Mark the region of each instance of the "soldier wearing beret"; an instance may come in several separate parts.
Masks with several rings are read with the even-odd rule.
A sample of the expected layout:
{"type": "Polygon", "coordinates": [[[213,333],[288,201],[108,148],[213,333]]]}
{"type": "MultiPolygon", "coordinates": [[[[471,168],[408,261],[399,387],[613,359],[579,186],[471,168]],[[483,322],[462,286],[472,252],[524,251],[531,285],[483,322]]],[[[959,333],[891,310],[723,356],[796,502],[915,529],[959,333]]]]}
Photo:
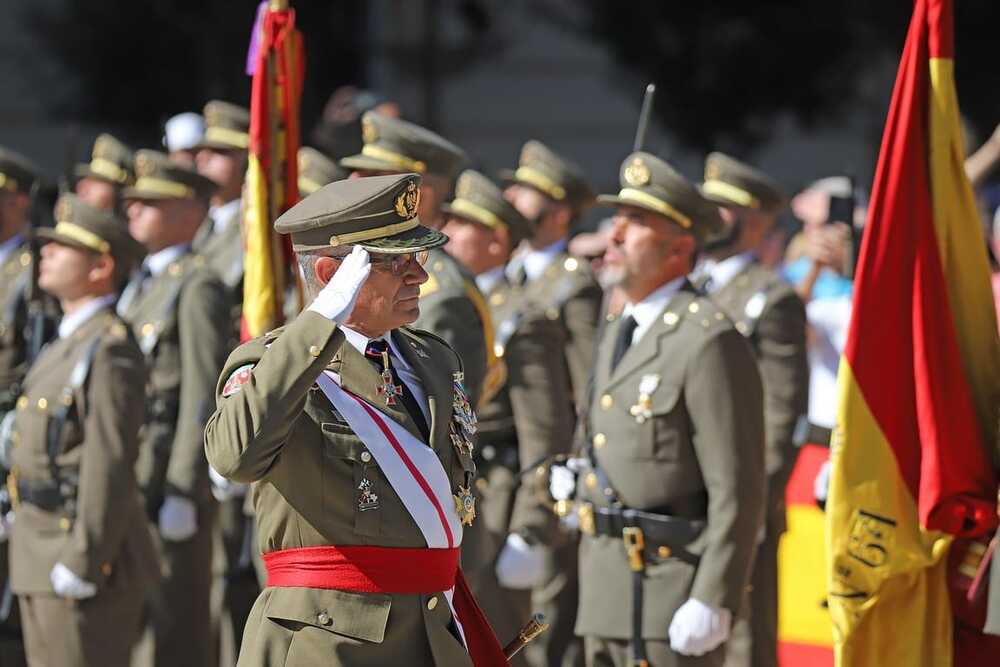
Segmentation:
{"type": "Polygon", "coordinates": [[[40,287],[59,299],[64,315],[58,327],[58,338],[45,348],[27,375],[16,409],[10,451],[17,526],[11,537],[11,582],[19,600],[28,663],[40,665],[129,665],[130,651],[140,632],[140,613],[149,584],[158,577],[158,565],[134,472],[143,409],[143,391],[147,377],[144,360],[135,339],[113,310],[118,290],[143,254],[142,247],[129,235],[123,220],[86,204],[73,195],[64,195],[56,207],[56,227],[38,231],[47,244],[43,247],[39,278],[40,287]]]}
{"type": "MultiPolygon", "coordinates": [[[[564,454],[570,451],[577,405],[582,405],[592,365],[602,298],[602,291],[588,265],[567,253],[568,238],[579,214],[593,202],[593,194],[579,167],[540,142],[533,140],[524,143],[517,168],[501,173],[509,185],[504,194],[533,227],[526,251],[515,256],[506,269],[507,284],[490,296],[497,322],[499,344],[506,349],[508,341],[518,346],[544,330],[552,357],[548,364],[549,414],[513,416],[518,420],[534,420],[539,428],[518,428],[517,438],[527,437],[527,442],[518,444],[527,452],[541,454],[564,454]],[[519,335],[528,331],[527,339],[519,335]]],[[[534,606],[550,619],[551,630],[526,649],[536,664],[559,664],[573,639],[573,628],[577,603],[575,542],[557,534],[547,561],[542,584],[534,588],[534,606]]],[[[538,459],[521,459],[521,467],[534,464],[538,459]]],[[[511,438],[509,427],[498,439],[511,438]]]]}
{"type": "Polygon", "coordinates": [[[617,207],[606,263],[617,271],[628,302],[621,316],[609,324],[596,354],[592,394],[584,426],[585,458],[552,470],[552,492],[560,512],[580,529],[580,603],[576,629],[584,639],[587,665],[721,665],[732,619],[741,608],[762,523],[765,493],[762,382],[751,347],[722,310],[697,292],[686,279],[700,245],[722,225],[716,208],[666,162],[640,151],[627,157],[621,168],[621,190],[599,200],[617,207]]]}
{"type": "Polygon", "coordinates": [[[110,134],[98,135],[94,143],[90,163],[77,165],[75,170],[76,182],[74,190],[83,202],[100,209],[118,212],[121,206],[121,191],[134,182],[134,153],[130,148],[110,134]]]}
{"type": "MultiPolygon", "coordinates": [[[[429,130],[399,119],[368,111],[362,117],[363,148],[359,154],[342,159],[340,164],[358,176],[414,172],[421,175],[420,209],[419,213],[422,223],[437,230],[443,223],[441,207],[452,189],[453,181],[466,158],[464,152],[457,146],[429,130]]],[[[489,370],[496,367],[497,359],[485,345],[486,333],[492,326],[487,308],[472,276],[441,247],[430,250],[426,271],[429,279],[421,285],[421,315],[414,325],[443,337],[461,356],[465,370],[466,382],[475,406],[479,406],[489,370]]]]}
{"type": "MultiPolygon", "coordinates": [[[[558,357],[547,347],[552,342],[541,336],[523,345],[508,345],[495,377],[489,378],[491,396],[479,410],[479,446],[476,453],[481,520],[472,527],[463,542],[463,556],[470,583],[490,621],[500,636],[514,636],[520,621],[531,615],[530,586],[524,583],[524,576],[540,576],[542,553],[532,554],[523,533],[532,525],[527,510],[534,505],[534,496],[527,487],[517,488],[518,461],[538,459],[537,439],[524,438],[525,450],[519,451],[517,438],[498,437],[511,430],[515,421],[528,430],[552,419],[548,413],[553,397],[532,381],[548,382],[550,361],[558,357]],[[514,521],[515,493],[523,495],[514,521]],[[515,548],[505,546],[509,538],[518,543],[515,548]],[[504,573],[503,582],[498,581],[498,572],[504,573]],[[527,558],[512,557],[515,552],[527,558]]],[[[450,237],[446,249],[471,273],[487,299],[506,284],[504,269],[514,248],[532,232],[529,223],[504,199],[501,190],[483,174],[468,169],[458,177],[454,199],[444,205],[445,219],[444,232],[450,237]]],[[[487,347],[498,352],[496,340],[502,332],[488,331],[487,347]]],[[[533,526],[544,530],[551,513],[533,526]]],[[[517,664],[527,664],[522,656],[517,664]]]]}
{"type": "Polygon", "coordinates": [[[137,183],[125,191],[131,235],[145,246],[148,256],[123,293],[118,309],[133,330],[150,369],[146,393],[146,419],[142,429],[137,471],[149,518],[154,525],[167,571],[152,609],[152,632],[156,665],[207,665],[212,649],[209,615],[209,595],[211,584],[212,526],[214,511],[203,444],[204,424],[211,413],[213,385],[231,342],[230,301],[226,289],[200,256],[191,253],[191,242],[204,219],[215,184],[192,170],[169,161],[165,154],[140,149],[136,157],[137,183]]]}
{"type": "Polygon", "coordinates": [[[457,568],[464,527],[475,521],[472,445],[476,420],[462,382],[462,361],[441,337],[409,327],[418,317],[427,250],[445,244],[445,235],[422,225],[419,218],[420,176],[405,174],[351,179],[329,184],[284,213],[274,225],[277,231],[291,236],[311,305],[286,326],[241,346],[230,356],[217,386],[217,409],[205,429],[205,445],[211,465],[225,477],[251,485],[260,548],[268,571],[268,584],[255,605],[245,630],[239,665],[383,665],[403,661],[408,665],[505,665],[498,644],[457,568]]]}
{"type": "Polygon", "coordinates": [[[709,242],[706,254],[695,272],[695,284],[701,286],[734,322],[737,330],[747,338],[755,352],[763,381],[765,413],[767,501],[764,537],[756,556],[747,608],[737,622],[727,652],[727,666],[777,667],[777,588],[778,544],[785,527],[784,493],[797,455],[792,433],[808,406],[808,374],[805,307],[793,288],[760,262],[756,254],[786,201],[781,189],[767,174],[722,153],[712,153],[707,157],[701,191],[705,197],[719,205],[725,225],[722,235],[709,242]]]}

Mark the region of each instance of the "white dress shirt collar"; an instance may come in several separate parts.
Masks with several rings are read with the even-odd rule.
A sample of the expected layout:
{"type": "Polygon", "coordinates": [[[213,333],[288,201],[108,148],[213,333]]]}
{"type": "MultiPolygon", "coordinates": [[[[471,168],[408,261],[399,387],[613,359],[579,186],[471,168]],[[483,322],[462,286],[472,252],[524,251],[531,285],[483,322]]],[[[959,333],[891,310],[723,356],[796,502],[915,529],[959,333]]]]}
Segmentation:
{"type": "Polygon", "coordinates": [[[66,338],[70,336],[85,323],[101,310],[112,306],[117,298],[117,294],[108,294],[91,300],[86,303],[73,312],[63,316],[58,326],[58,334],[59,338],[66,338]]]}
{"type": "Polygon", "coordinates": [[[475,280],[478,288],[483,294],[487,294],[494,289],[499,282],[503,279],[505,267],[501,265],[492,269],[475,276],[475,280]]]}
{"type": "Polygon", "coordinates": [[[750,264],[754,261],[754,255],[752,251],[749,251],[734,255],[720,261],[709,259],[703,261],[697,272],[699,276],[707,275],[709,279],[705,286],[705,290],[709,293],[715,293],[727,285],[750,264]]]}
{"type": "Polygon", "coordinates": [[[687,276],[681,276],[659,287],[638,303],[627,303],[623,310],[622,317],[631,315],[637,323],[633,334],[632,343],[637,343],[652,326],[671,300],[685,283],[687,276]]]}
{"type": "Polygon", "coordinates": [[[562,239],[540,250],[530,250],[524,257],[524,268],[526,277],[529,281],[533,281],[540,277],[547,267],[554,261],[555,257],[566,249],[568,245],[567,239],[562,239]]]}
{"type": "MultiPolygon", "coordinates": [[[[425,420],[430,423],[430,412],[421,380],[400,350],[391,334],[387,333],[375,338],[370,338],[359,332],[345,326],[341,325],[346,341],[359,352],[364,355],[369,342],[376,340],[387,340],[393,354],[392,364],[402,382],[406,384],[424,415],[425,420]]],[[[339,375],[335,377],[339,385],[339,375]]]]}
{"type": "Polygon", "coordinates": [[[237,198],[226,203],[209,209],[209,216],[213,222],[213,233],[218,234],[223,232],[236,218],[241,204],[241,199],[237,198]]]}
{"type": "Polygon", "coordinates": [[[189,250],[189,245],[185,244],[180,244],[165,248],[157,252],[146,257],[142,264],[149,269],[151,275],[155,277],[160,275],[169,265],[183,256],[189,250]]]}

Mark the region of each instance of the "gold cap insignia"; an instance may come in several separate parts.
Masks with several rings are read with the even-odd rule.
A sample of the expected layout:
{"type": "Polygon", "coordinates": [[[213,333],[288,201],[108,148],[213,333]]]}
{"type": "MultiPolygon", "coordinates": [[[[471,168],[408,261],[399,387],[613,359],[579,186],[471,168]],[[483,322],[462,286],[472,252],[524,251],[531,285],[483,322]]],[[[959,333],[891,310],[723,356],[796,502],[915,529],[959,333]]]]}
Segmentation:
{"type": "Polygon", "coordinates": [[[541,156],[539,151],[533,143],[528,143],[523,147],[519,162],[522,165],[527,165],[539,161],[541,156]]]}
{"type": "Polygon", "coordinates": [[[209,102],[204,109],[205,126],[216,126],[220,124],[222,113],[218,105],[209,102]]]}
{"type": "Polygon", "coordinates": [[[362,118],[362,139],[365,144],[370,144],[376,142],[379,135],[374,123],[367,117],[362,118]]]}
{"type": "Polygon", "coordinates": [[[99,135],[96,140],[92,152],[92,158],[97,159],[111,159],[113,150],[111,140],[106,135],[99,135]]]}
{"type": "Polygon", "coordinates": [[[395,210],[400,217],[407,220],[412,218],[416,215],[420,198],[420,192],[415,182],[410,181],[404,190],[397,195],[394,204],[395,210]]]}
{"type": "Polygon", "coordinates": [[[706,163],[704,175],[704,180],[715,180],[719,178],[721,171],[718,163],[714,161],[710,161],[706,163]]]}
{"type": "Polygon", "coordinates": [[[649,169],[640,158],[636,158],[624,169],[624,179],[629,186],[636,187],[640,187],[650,182],[650,173],[649,169]]]}
{"type": "Polygon", "coordinates": [[[57,203],[54,215],[57,222],[70,222],[72,215],[72,205],[67,197],[61,197],[57,203]]]}
{"type": "Polygon", "coordinates": [[[136,156],[135,163],[135,170],[138,177],[151,176],[155,170],[154,162],[146,155],[140,154],[136,156]]]}
{"type": "Polygon", "coordinates": [[[470,178],[463,176],[459,178],[456,187],[455,194],[455,198],[460,198],[467,199],[472,192],[472,184],[470,178]]]}

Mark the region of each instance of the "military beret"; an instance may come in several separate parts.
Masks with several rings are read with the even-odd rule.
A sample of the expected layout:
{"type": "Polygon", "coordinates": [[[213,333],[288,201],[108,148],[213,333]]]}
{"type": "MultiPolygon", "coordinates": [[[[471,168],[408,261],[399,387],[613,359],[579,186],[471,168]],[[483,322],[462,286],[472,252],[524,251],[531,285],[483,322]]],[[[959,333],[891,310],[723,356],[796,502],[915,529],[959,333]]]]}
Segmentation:
{"type": "Polygon", "coordinates": [[[0,190],[30,194],[32,188],[40,173],[38,167],[30,160],[24,156],[14,151],[0,147],[0,190]]]}
{"type": "Polygon", "coordinates": [[[194,149],[203,148],[219,150],[246,150],[249,146],[250,113],[247,109],[224,101],[214,100],[206,103],[203,112],[205,127],[204,136],[194,149]]]}
{"type": "Polygon", "coordinates": [[[124,186],[134,182],[134,152],[126,145],[111,135],[106,133],[98,136],[93,146],[90,163],[76,165],[75,174],[77,178],[92,178],[108,182],[117,186],[124,186]]]}
{"type": "Polygon", "coordinates": [[[706,157],[704,180],[700,190],[706,198],[723,206],[735,206],[777,213],[786,204],[786,197],[780,186],[763,172],[723,153],[713,152],[706,157]]]}
{"type": "Polygon", "coordinates": [[[38,229],[37,236],[46,240],[91,251],[100,254],[110,254],[117,261],[131,266],[139,263],[145,254],[143,246],[130,235],[125,221],[110,212],[87,205],[75,195],[67,193],[60,197],[55,208],[55,227],[38,229]]]}
{"type": "Polygon", "coordinates": [[[511,238],[511,244],[515,246],[532,233],[531,223],[520,214],[504,197],[500,188],[484,175],[473,170],[465,170],[458,178],[455,190],[455,196],[453,200],[444,204],[442,208],[445,213],[483,225],[490,228],[503,228],[508,230],[511,238]]]}
{"type": "Polygon", "coordinates": [[[703,197],[695,186],[664,160],[645,152],[634,152],[626,158],[620,169],[620,189],[617,194],[599,195],[598,201],[605,204],[631,206],[644,209],[664,216],[702,240],[719,232],[722,225],[717,206],[703,197]]]}
{"type": "Polygon", "coordinates": [[[278,233],[290,235],[294,251],[302,251],[356,244],[374,252],[393,254],[414,252],[444,245],[448,238],[440,232],[421,225],[417,213],[420,196],[420,176],[415,173],[340,180],[324,186],[298,203],[279,217],[273,226],[278,233]]]}
{"type": "Polygon", "coordinates": [[[581,170],[577,165],[559,155],[539,141],[529,140],[523,146],[520,155],[518,167],[513,170],[503,170],[499,173],[504,181],[527,186],[539,191],[553,200],[568,203],[576,209],[582,209],[593,203],[594,195],[581,170]]]}
{"type": "Polygon", "coordinates": [[[370,111],[362,115],[362,137],[364,144],[359,154],[341,159],[340,165],[347,169],[399,173],[412,172],[442,176],[452,180],[467,160],[464,150],[428,129],[403,120],[370,111]]]}
{"type": "Polygon", "coordinates": [[[190,168],[172,161],[165,154],[155,151],[143,149],[136,152],[135,164],[136,180],[133,186],[126,188],[123,192],[123,198],[134,200],[198,199],[208,200],[217,186],[209,179],[190,168]]]}
{"type": "Polygon", "coordinates": [[[315,192],[325,185],[332,182],[346,178],[348,174],[333,161],[318,150],[310,147],[301,147],[298,152],[298,185],[301,196],[306,196],[315,192]]]}

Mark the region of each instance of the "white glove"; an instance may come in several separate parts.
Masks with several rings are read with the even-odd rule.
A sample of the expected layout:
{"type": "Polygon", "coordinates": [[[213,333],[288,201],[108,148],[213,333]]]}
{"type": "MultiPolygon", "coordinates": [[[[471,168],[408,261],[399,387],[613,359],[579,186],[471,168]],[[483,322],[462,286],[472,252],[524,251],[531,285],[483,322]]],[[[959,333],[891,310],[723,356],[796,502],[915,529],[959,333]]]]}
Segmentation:
{"type": "Polygon", "coordinates": [[[215,500],[221,503],[236,498],[245,496],[249,485],[232,481],[224,477],[209,466],[209,475],[211,483],[211,491],[215,500]]]}
{"type": "Polygon", "coordinates": [[[93,583],[86,581],[79,577],[62,563],[56,562],[50,573],[50,581],[56,594],[61,597],[80,600],[92,597],[97,593],[97,586],[93,583]]]}
{"type": "Polygon", "coordinates": [[[309,306],[309,310],[316,312],[338,324],[343,324],[352,312],[360,290],[371,270],[368,252],[359,246],[354,246],[352,251],[343,261],[338,269],[309,306]]]}
{"type": "Polygon", "coordinates": [[[159,511],[159,530],[163,539],[170,541],[181,541],[189,539],[194,536],[197,530],[197,508],[193,501],[182,496],[168,495],[159,511]]]}
{"type": "Polygon", "coordinates": [[[529,589],[542,583],[545,561],[545,551],[543,547],[529,545],[520,534],[510,533],[497,561],[496,568],[497,581],[503,586],[512,589],[529,589]]]}
{"type": "Polygon", "coordinates": [[[669,627],[668,633],[672,650],[683,655],[700,656],[714,649],[727,640],[730,636],[732,617],[730,610],[724,608],[716,609],[694,598],[689,598],[675,613],[669,627]]]}
{"type": "Polygon", "coordinates": [[[818,502],[825,503],[828,497],[831,471],[831,463],[828,459],[822,465],[814,480],[814,496],[818,502]]]}
{"type": "Polygon", "coordinates": [[[4,543],[9,539],[14,526],[15,516],[14,511],[12,510],[0,516],[0,544],[4,543]]]}

